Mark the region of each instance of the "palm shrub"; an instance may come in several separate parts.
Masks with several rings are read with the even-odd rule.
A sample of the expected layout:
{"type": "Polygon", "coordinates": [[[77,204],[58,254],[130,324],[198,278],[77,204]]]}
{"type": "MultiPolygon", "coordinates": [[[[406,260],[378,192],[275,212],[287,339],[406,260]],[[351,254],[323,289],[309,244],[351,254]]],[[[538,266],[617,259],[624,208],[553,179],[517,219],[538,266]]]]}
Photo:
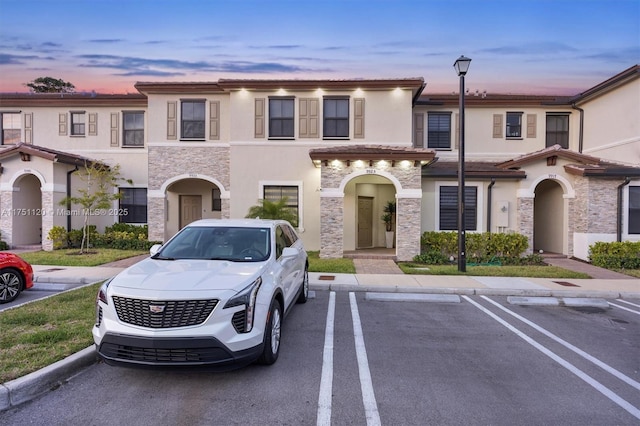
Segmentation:
{"type": "Polygon", "coordinates": [[[287,204],[287,196],[277,201],[272,201],[265,199],[259,200],[259,204],[250,207],[249,211],[245,217],[248,218],[275,219],[286,220],[293,226],[298,227],[298,216],[287,204]]]}

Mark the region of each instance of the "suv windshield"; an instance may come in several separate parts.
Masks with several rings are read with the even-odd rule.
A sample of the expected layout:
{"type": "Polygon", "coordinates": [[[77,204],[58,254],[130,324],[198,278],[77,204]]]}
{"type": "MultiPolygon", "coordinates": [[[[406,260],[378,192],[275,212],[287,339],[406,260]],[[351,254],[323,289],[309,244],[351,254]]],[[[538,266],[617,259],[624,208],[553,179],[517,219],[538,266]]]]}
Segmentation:
{"type": "Polygon", "coordinates": [[[258,262],[267,260],[270,255],[270,228],[236,227],[186,227],[162,248],[153,258],[161,260],[190,259],[217,260],[225,260],[245,262],[258,262]]]}

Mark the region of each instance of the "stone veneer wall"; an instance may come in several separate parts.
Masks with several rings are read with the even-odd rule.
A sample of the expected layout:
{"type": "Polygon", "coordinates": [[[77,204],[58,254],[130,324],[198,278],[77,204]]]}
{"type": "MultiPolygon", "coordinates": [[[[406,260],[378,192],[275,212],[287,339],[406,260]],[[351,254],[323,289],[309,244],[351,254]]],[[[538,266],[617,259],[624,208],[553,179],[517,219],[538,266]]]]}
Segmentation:
{"type": "MultiPolygon", "coordinates": [[[[0,224],[1,236],[2,240],[6,242],[11,248],[12,245],[12,235],[13,223],[12,225],[13,216],[9,214],[2,214],[0,217],[0,224]]],[[[0,191],[0,208],[2,212],[11,212],[13,207],[13,195],[12,191],[8,191],[0,191]]]]}
{"type": "Polygon", "coordinates": [[[343,258],[343,198],[339,197],[323,197],[320,201],[320,207],[321,211],[320,218],[321,245],[320,258],[343,258]]]}
{"type": "MultiPolygon", "coordinates": [[[[420,252],[421,210],[421,166],[404,167],[400,165],[393,166],[388,162],[380,161],[365,169],[380,172],[385,172],[394,176],[398,181],[402,188],[396,188],[396,193],[406,190],[414,190],[419,196],[412,198],[403,195],[397,198],[396,216],[397,220],[396,231],[396,255],[398,260],[410,260],[420,252]]],[[[327,258],[339,258],[343,256],[343,222],[343,207],[344,199],[340,197],[321,197],[321,244],[320,257],[327,258]]],[[[352,162],[348,165],[344,162],[332,162],[321,167],[321,186],[323,190],[336,191],[347,176],[355,172],[362,171],[362,167],[356,167],[356,162],[352,162]]]]}
{"type": "Polygon", "coordinates": [[[396,228],[397,232],[396,247],[396,252],[397,260],[402,261],[409,261],[420,252],[421,222],[421,200],[416,198],[399,198],[397,201],[397,219],[396,228]]]}
{"type": "MultiPolygon", "coordinates": [[[[48,238],[50,231],[54,225],[54,214],[46,214],[42,216],[41,231],[41,239],[42,249],[46,251],[53,251],[53,241],[48,238]]],[[[55,211],[53,203],[53,192],[49,191],[41,191],[41,204],[43,212],[53,212],[55,211]]]]}
{"type": "Polygon", "coordinates": [[[517,232],[527,237],[529,242],[525,254],[532,254],[533,250],[533,240],[534,218],[534,198],[530,197],[521,197],[517,199],[517,232]]]}
{"type": "MultiPolygon", "coordinates": [[[[148,191],[158,191],[166,181],[177,176],[188,174],[208,176],[220,182],[226,191],[230,191],[230,147],[211,146],[201,147],[191,145],[187,146],[149,146],[148,152],[149,176],[148,191]]],[[[164,198],[158,198],[148,197],[148,223],[150,240],[163,241],[165,225],[165,205],[164,198]]],[[[222,199],[222,218],[228,218],[230,211],[230,203],[228,199],[222,199]]]]}
{"type": "Polygon", "coordinates": [[[617,186],[622,183],[622,180],[608,180],[583,177],[577,177],[574,185],[576,194],[575,209],[571,218],[575,225],[575,232],[581,233],[602,234],[617,234],[617,186]]]}

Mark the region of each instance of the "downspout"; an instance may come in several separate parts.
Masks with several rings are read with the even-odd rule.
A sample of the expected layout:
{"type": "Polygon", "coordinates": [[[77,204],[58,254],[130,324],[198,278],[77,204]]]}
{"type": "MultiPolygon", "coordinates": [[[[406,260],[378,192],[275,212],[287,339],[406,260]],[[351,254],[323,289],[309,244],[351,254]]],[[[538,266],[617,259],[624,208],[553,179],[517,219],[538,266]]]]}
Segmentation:
{"type": "Polygon", "coordinates": [[[578,152],[581,153],[583,152],[583,146],[584,124],[584,111],[581,107],[577,107],[575,103],[572,103],[571,108],[579,111],[580,112],[579,131],[579,141],[578,152]]]}
{"type": "Polygon", "coordinates": [[[491,182],[488,186],[487,203],[487,232],[491,234],[491,223],[492,201],[492,188],[495,184],[495,178],[491,178],[491,182]]]}
{"type": "Polygon", "coordinates": [[[74,169],[70,171],[67,172],[66,188],[67,202],[67,232],[71,232],[71,203],[70,199],[71,195],[71,174],[79,170],[77,164],[74,169]]]}
{"type": "Polygon", "coordinates": [[[629,177],[626,177],[623,183],[618,186],[617,189],[618,194],[617,195],[617,237],[616,241],[621,243],[622,235],[622,225],[623,213],[622,209],[623,199],[623,188],[629,184],[631,180],[629,177]]]}

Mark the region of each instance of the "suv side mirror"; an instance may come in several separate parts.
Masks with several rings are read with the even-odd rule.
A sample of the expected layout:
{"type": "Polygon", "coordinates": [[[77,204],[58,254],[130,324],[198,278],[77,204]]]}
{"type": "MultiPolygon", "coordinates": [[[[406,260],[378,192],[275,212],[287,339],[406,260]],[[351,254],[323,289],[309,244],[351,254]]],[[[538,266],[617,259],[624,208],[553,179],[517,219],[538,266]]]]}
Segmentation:
{"type": "Polygon", "coordinates": [[[150,255],[152,256],[156,254],[162,246],[161,244],[154,244],[150,249],[150,255]]]}

